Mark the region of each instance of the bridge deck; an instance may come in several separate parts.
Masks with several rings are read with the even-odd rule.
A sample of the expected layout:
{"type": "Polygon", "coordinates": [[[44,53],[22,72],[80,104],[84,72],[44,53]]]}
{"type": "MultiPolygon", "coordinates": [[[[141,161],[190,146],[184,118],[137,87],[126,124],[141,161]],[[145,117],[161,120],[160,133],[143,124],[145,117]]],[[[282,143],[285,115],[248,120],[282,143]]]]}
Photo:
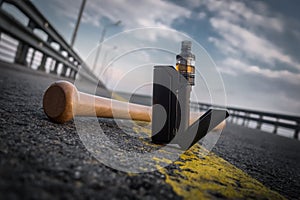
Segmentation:
{"type": "MultiPolygon", "coordinates": [[[[142,198],[153,199],[210,198],[259,198],[280,199],[284,196],[288,198],[300,198],[300,145],[299,141],[230,124],[224,130],[212,153],[201,159],[196,156],[199,145],[182,155],[177,161],[166,168],[161,168],[154,172],[138,174],[130,174],[111,169],[97,161],[85,148],[78,136],[73,122],[62,125],[54,124],[48,121],[42,110],[41,101],[43,92],[51,82],[57,80],[56,76],[48,75],[22,68],[0,63],[0,87],[1,91],[0,104],[0,198],[51,198],[55,197],[68,198],[101,197],[107,199],[113,197],[127,199],[142,198]]],[[[106,131],[113,135],[123,137],[116,125],[112,120],[99,119],[106,131]]],[[[138,138],[126,144],[133,147],[141,145],[138,138]]],[[[167,162],[162,159],[157,162],[167,162]]]]}

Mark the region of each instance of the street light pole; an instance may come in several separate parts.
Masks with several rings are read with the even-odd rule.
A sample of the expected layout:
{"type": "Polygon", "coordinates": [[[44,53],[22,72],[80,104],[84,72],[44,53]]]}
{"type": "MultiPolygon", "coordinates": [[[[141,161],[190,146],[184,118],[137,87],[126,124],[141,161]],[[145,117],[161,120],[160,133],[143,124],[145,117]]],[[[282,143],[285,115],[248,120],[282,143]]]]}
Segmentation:
{"type": "Polygon", "coordinates": [[[94,62],[93,67],[93,72],[96,68],[96,67],[98,60],[102,47],[102,43],[104,39],[106,33],[106,29],[111,26],[116,26],[120,24],[121,22],[120,20],[115,23],[106,25],[107,26],[104,26],[102,31],[100,39],[98,48],[96,53],[94,62]]]}
{"type": "MultiPolygon", "coordinates": [[[[105,64],[107,56],[110,51],[108,50],[107,50],[104,55],[103,58],[102,64],[101,66],[102,68],[105,64]]],[[[117,48],[117,46],[112,46],[114,47],[110,49],[112,50],[116,50],[117,48]]]]}
{"type": "MultiPolygon", "coordinates": [[[[111,51],[107,50],[104,55],[103,60],[101,67],[103,67],[105,65],[106,61],[106,59],[108,55],[112,50],[116,50],[117,48],[117,46],[115,46],[110,50],[111,51]]],[[[106,84],[108,79],[108,76],[107,78],[106,73],[107,69],[110,69],[106,67],[105,69],[104,67],[104,71],[101,73],[103,76],[103,83],[106,84]]]]}
{"type": "Polygon", "coordinates": [[[83,11],[85,6],[86,0],[83,0],[81,5],[77,20],[74,31],[72,37],[70,46],[73,48],[77,34],[77,33],[80,23],[83,11]]]}

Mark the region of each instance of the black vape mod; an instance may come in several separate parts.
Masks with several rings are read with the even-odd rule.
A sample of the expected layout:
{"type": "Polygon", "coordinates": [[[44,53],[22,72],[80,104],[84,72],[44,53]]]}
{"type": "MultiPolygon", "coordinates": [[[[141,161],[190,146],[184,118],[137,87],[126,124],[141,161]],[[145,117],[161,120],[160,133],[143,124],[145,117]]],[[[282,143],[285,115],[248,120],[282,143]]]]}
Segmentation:
{"type": "Polygon", "coordinates": [[[187,149],[197,142],[216,126],[229,116],[227,110],[213,109],[209,110],[190,126],[189,127],[190,105],[190,98],[191,88],[195,83],[195,57],[191,52],[191,41],[183,41],[182,44],[181,53],[176,56],[176,69],[172,66],[154,66],[153,91],[152,124],[152,142],[162,144],[176,143],[183,149],[187,149]]]}

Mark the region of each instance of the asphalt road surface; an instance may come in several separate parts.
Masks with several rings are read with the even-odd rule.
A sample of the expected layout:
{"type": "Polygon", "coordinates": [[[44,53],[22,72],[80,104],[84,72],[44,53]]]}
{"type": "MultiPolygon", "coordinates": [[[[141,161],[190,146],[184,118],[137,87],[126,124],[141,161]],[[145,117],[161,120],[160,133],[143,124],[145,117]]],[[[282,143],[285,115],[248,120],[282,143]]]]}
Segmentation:
{"type": "MultiPolygon", "coordinates": [[[[143,173],[130,173],[108,167],[117,165],[118,160],[116,156],[122,160],[124,155],[108,155],[104,158],[108,163],[99,162],[94,153],[100,151],[99,156],[103,156],[103,148],[110,152],[109,146],[101,145],[101,140],[91,126],[83,130],[87,136],[80,135],[73,121],[62,125],[50,122],[45,115],[42,108],[42,95],[46,88],[53,82],[61,78],[17,66],[0,63],[0,175],[0,199],[129,199],[245,199],[300,199],[300,142],[295,140],[231,124],[228,124],[212,151],[205,156],[198,156],[205,151],[198,145],[183,154],[174,162],[167,158],[154,157],[145,168],[158,167],[155,171],[143,173]],[[91,140],[91,147],[99,145],[99,149],[92,149],[84,143],[91,140]],[[158,166],[166,164],[171,164],[164,168],[158,166]]],[[[96,120],[101,124],[104,134],[120,148],[130,150],[140,153],[149,152],[161,147],[152,145],[147,138],[148,130],[133,123],[121,130],[113,120],[100,118],[96,120]],[[141,135],[138,137],[132,137],[123,131],[141,135]]],[[[88,124],[93,119],[78,119],[78,123],[88,124]]],[[[171,157],[175,154],[172,150],[163,150],[171,157]]],[[[125,168],[128,162],[132,162],[131,158],[124,158],[125,168]]],[[[98,93],[109,96],[105,90],[99,89],[98,93]]]]}

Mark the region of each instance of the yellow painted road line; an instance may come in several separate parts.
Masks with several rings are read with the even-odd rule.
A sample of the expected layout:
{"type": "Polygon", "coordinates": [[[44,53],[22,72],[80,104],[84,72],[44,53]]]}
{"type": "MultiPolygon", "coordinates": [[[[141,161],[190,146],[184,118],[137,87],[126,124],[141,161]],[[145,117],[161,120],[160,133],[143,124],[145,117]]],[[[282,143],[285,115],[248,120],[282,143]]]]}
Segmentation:
{"type": "MultiPolygon", "coordinates": [[[[206,150],[198,144],[197,144],[181,155],[177,161],[173,162],[165,158],[161,158],[153,157],[153,159],[157,164],[157,170],[165,176],[165,182],[171,186],[176,194],[186,199],[217,199],[215,198],[228,199],[286,199],[278,193],[268,188],[261,183],[244,172],[213,153],[206,150]],[[171,168],[173,169],[160,167],[162,163],[172,164],[176,166],[171,168]]],[[[133,130],[137,133],[150,135],[151,131],[141,126],[133,125],[133,130]]]]}
{"type": "Polygon", "coordinates": [[[185,199],[214,199],[218,198],[233,199],[286,199],[278,193],[269,189],[261,183],[244,172],[223,159],[212,153],[210,153],[206,156],[203,157],[199,156],[203,150],[199,144],[195,144],[193,148],[181,155],[179,160],[175,161],[173,164],[177,165],[179,169],[172,170],[168,170],[165,168],[158,168],[159,172],[165,175],[165,180],[173,189],[177,194],[185,199]]]}

